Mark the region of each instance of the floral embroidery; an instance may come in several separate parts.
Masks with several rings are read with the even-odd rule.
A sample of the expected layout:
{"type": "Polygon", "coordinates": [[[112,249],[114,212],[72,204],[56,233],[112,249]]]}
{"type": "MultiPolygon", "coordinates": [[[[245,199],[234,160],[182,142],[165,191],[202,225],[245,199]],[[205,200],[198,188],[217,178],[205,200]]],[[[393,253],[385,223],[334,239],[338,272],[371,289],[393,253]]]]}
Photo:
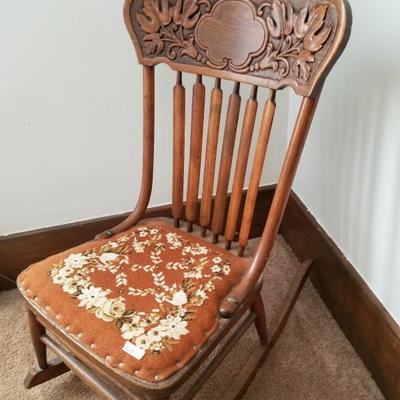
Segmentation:
{"type": "Polygon", "coordinates": [[[97,249],[90,249],[82,253],[72,254],[52,267],[49,273],[54,284],[59,285],[65,293],[77,299],[79,306],[92,313],[99,319],[117,324],[123,339],[130,341],[145,351],[156,354],[177,344],[181,338],[189,333],[188,322],[194,318],[199,307],[203,305],[215,288],[215,283],[231,273],[231,266],[228,260],[221,254],[197,243],[185,239],[177,233],[169,232],[160,226],[141,226],[125,235],[108,242],[97,249]],[[97,286],[91,281],[91,274],[97,272],[110,273],[115,281],[114,289],[118,289],[128,298],[151,296],[152,300],[158,305],[149,312],[128,309],[126,297],[112,295],[112,290],[97,286]],[[128,277],[131,272],[139,272],[149,274],[153,284],[147,288],[130,287],[128,277]],[[149,255],[149,263],[139,264],[129,263],[129,255],[145,253],[149,255]],[[168,283],[165,274],[169,271],[181,271],[181,282],[168,283]],[[174,251],[176,261],[169,261],[162,259],[166,250],[174,251]]]}

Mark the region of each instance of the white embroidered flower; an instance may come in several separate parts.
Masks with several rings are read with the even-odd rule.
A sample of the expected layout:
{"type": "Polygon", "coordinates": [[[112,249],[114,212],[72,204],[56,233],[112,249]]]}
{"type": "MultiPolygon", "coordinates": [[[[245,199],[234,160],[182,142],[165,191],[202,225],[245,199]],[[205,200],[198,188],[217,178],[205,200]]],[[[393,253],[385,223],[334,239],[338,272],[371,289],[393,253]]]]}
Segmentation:
{"type": "Polygon", "coordinates": [[[184,247],[182,253],[184,255],[188,254],[197,255],[207,254],[208,253],[208,249],[205,247],[198,244],[191,246],[189,245],[184,247]]]}
{"type": "Polygon", "coordinates": [[[96,317],[105,321],[110,322],[123,316],[126,309],[123,299],[120,298],[107,300],[96,310],[96,317]]]}
{"type": "Polygon", "coordinates": [[[91,278],[90,277],[86,277],[86,279],[81,279],[81,277],[80,276],[76,276],[73,278],[77,280],[77,284],[82,288],[90,286],[91,283],[90,282],[91,278]]]}
{"type": "Polygon", "coordinates": [[[170,303],[176,306],[181,306],[187,303],[187,296],[185,292],[183,291],[179,291],[173,294],[172,300],[168,300],[169,302],[170,303]]]}
{"type": "Polygon", "coordinates": [[[121,328],[122,336],[124,339],[129,340],[141,336],[144,332],[145,331],[143,327],[139,326],[135,326],[125,323],[124,323],[121,328]]]}
{"type": "Polygon", "coordinates": [[[144,317],[148,314],[142,312],[137,314],[136,314],[131,317],[131,324],[135,326],[139,325],[143,325],[144,321],[143,322],[142,317],[144,317]],[[139,314],[141,315],[138,315],[139,314]]]}
{"type": "Polygon", "coordinates": [[[102,263],[106,263],[112,261],[113,261],[118,258],[118,254],[114,253],[113,253],[107,252],[109,253],[103,253],[99,258],[99,259],[102,263]]]}
{"type": "Polygon", "coordinates": [[[74,268],[70,267],[63,267],[58,271],[57,275],[60,275],[64,277],[67,277],[75,272],[74,268]]]}
{"type": "Polygon", "coordinates": [[[71,295],[75,295],[79,293],[79,277],[75,277],[73,278],[69,278],[64,281],[62,287],[63,291],[71,295]]]}
{"type": "Polygon", "coordinates": [[[211,271],[214,273],[220,273],[222,269],[220,265],[214,265],[211,267],[211,271]]]}
{"type": "Polygon", "coordinates": [[[148,242],[147,241],[139,242],[135,239],[134,240],[132,244],[132,248],[133,247],[136,253],[144,253],[145,248],[148,242]]]}
{"type": "Polygon", "coordinates": [[[180,317],[174,317],[170,315],[168,315],[165,319],[161,320],[160,321],[160,329],[165,332],[166,336],[170,337],[176,340],[179,340],[182,335],[186,335],[189,331],[186,328],[188,324],[187,321],[182,320],[180,317]]]}
{"type": "Polygon", "coordinates": [[[159,342],[162,340],[162,337],[166,336],[166,332],[162,330],[158,327],[157,327],[150,329],[147,333],[147,335],[149,339],[152,343],[159,342]]]}
{"type": "Polygon", "coordinates": [[[225,275],[229,275],[229,274],[231,270],[230,266],[228,264],[224,264],[222,268],[222,270],[225,275]]]}
{"type": "Polygon", "coordinates": [[[182,243],[179,236],[175,233],[168,233],[166,236],[167,241],[170,245],[171,250],[172,249],[176,249],[182,247],[182,243]]]}
{"type": "Polygon", "coordinates": [[[57,273],[58,274],[55,274],[52,278],[53,283],[59,285],[63,284],[66,279],[66,277],[57,273]]]}
{"type": "Polygon", "coordinates": [[[140,237],[144,237],[148,235],[148,229],[144,227],[145,228],[138,228],[137,231],[140,237]]]}
{"type": "Polygon", "coordinates": [[[166,238],[168,243],[172,243],[176,241],[177,239],[177,234],[172,232],[166,234],[166,238]]]}
{"type": "Polygon", "coordinates": [[[156,228],[152,228],[154,229],[150,229],[150,231],[149,231],[151,235],[154,235],[158,233],[158,229],[156,228]]]}
{"type": "Polygon", "coordinates": [[[217,264],[222,262],[222,258],[220,257],[216,257],[212,259],[213,262],[217,264]]]}
{"type": "Polygon", "coordinates": [[[147,351],[152,343],[150,339],[147,335],[140,335],[135,341],[135,345],[139,347],[143,350],[147,351]]]}
{"type": "Polygon", "coordinates": [[[66,267],[77,268],[81,268],[88,263],[86,258],[83,254],[79,253],[77,254],[72,254],[64,260],[64,264],[66,267]]]}
{"type": "Polygon", "coordinates": [[[193,255],[199,255],[206,254],[208,253],[208,249],[206,247],[197,245],[198,246],[192,247],[192,251],[191,251],[193,255]]]}
{"type": "Polygon", "coordinates": [[[79,287],[75,284],[64,284],[62,288],[64,291],[65,292],[71,295],[75,295],[79,293],[79,287]]]}
{"type": "Polygon", "coordinates": [[[107,299],[106,297],[107,293],[106,291],[99,287],[90,286],[82,289],[82,293],[78,297],[79,301],[80,299],[79,307],[84,307],[87,309],[94,307],[101,307],[107,299]]]}

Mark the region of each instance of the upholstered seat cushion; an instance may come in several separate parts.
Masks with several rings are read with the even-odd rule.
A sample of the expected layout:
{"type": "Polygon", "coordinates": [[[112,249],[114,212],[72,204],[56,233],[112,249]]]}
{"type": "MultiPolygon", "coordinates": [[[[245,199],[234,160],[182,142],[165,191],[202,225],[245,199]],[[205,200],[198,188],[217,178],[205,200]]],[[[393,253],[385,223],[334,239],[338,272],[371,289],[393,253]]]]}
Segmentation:
{"type": "Polygon", "coordinates": [[[18,281],[21,292],[55,324],[56,328],[61,329],[83,345],[87,351],[100,357],[110,366],[150,382],[164,380],[188,363],[216,329],[219,321],[218,306],[234,285],[238,283],[247,269],[247,262],[218,247],[159,221],[151,221],[107,240],[87,243],[32,265],[19,276],[18,281]],[[134,344],[139,360],[122,349],[127,342],[134,344]]]}

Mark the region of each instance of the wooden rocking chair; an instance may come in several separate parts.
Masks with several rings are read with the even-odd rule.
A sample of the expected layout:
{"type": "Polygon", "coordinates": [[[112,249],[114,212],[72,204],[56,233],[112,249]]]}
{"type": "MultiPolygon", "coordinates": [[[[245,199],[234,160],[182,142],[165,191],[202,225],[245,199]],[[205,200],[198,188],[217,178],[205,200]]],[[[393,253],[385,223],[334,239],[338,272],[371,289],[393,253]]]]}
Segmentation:
{"type": "Polygon", "coordinates": [[[198,374],[183,399],[192,399],[249,326],[255,323],[261,344],[223,399],[240,399],[280,335],[307,278],[312,262],[307,261],[299,269],[291,284],[282,307],[267,328],[263,302],[260,295],[263,271],[275,240],[286,205],[296,170],[325,78],[346,45],[350,33],[351,13],[345,0],[126,0],[124,11],[125,22],[136,49],[139,63],[143,65],[143,165],[141,190],[137,206],[129,217],[119,225],[97,236],[95,240],[32,265],[19,276],[18,285],[27,303],[30,331],[39,366],[28,374],[25,383],[28,389],[71,370],[101,396],[110,399],[118,399],[116,388],[132,399],[168,399],[206,361],[209,366],[198,374]],[[176,83],[173,89],[173,155],[172,224],[158,221],[141,221],[147,208],[152,191],[155,106],[155,65],[166,62],[176,73],[176,83]],[[288,86],[303,99],[283,165],[263,234],[255,255],[250,261],[243,257],[250,233],[258,189],[276,107],[275,91],[288,86]],[[190,148],[186,202],[184,203],[185,95],[182,73],[196,74],[192,98],[190,148]],[[262,115],[244,208],[241,202],[257,110],[257,90],[271,90],[262,115]],[[215,199],[213,193],[223,96],[220,79],[233,81],[225,122],[215,199]],[[201,76],[215,77],[215,85],[211,93],[201,199],[199,195],[206,91],[201,76]],[[241,102],[240,85],[251,85],[251,94],[246,103],[235,169],[232,165],[241,102]],[[234,176],[232,194],[228,196],[231,168],[234,176]],[[201,227],[201,237],[193,235],[194,223],[201,227]],[[47,347],[58,357],[49,361],[46,355],[47,347]],[[216,245],[223,235],[226,249],[216,245]],[[187,232],[179,228],[181,221],[186,221],[187,232]],[[232,254],[231,247],[234,242],[239,255],[232,254]],[[210,229],[213,244],[205,239],[210,229]]]}

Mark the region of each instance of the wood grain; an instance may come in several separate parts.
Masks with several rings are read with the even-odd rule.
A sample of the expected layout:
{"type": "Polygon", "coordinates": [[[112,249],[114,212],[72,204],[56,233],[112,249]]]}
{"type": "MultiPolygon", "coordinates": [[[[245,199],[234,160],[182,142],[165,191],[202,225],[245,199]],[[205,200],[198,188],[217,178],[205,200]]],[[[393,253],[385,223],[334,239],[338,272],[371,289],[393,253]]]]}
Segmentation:
{"type": "Polygon", "coordinates": [[[223,232],[224,221],[227,196],[230,176],[233,154],[236,136],[238,121],[240,112],[241,98],[239,92],[241,86],[237,83],[234,84],[233,92],[229,98],[225,127],[221,157],[219,169],[219,173],[215,203],[213,213],[212,223],[213,239],[214,244],[218,241],[218,235],[223,232]]]}
{"type": "Polygon", "coordinates": [[[225,232],[226,248],[231,249],[231,244],[235,236],[238,220],[241,199],[243,190],[247,166],[252,139],[258,105],[257,98],[257,87],[253,85],[250,97],[247,102],[243,123],[238,153],[231,197],[230,201],[226,227],[225,232]]]}
{"type": "Polygon", "coordinates": [[[241,223],[239,238],[239,255],[243,256],[245,247],[247,246],[249,234],[253,217],[257,196],[260,181],[264,165],[264,162],[269,141],[276,108],[275,99],[276,91],[271,91],[269,98],[265,105],[258,139],[252,169],[246,200],[244,211],[241,223]]]}
{"type": "Polygon", "coordinates": [[[185,139],[185,89],[182,83],[182,75],[179,71],[177,74],[177,81],[173,91],[173,183],[172,206],[172,212],[175,222],[175,226],[179,226],[179,221],[184,215],[183,202],[184,180],[185,139]]]}
{"type": "Polygon", "coordinates": [[[197,217],[197,205],[201,167],[202,144],[203,136],[204,113],[205,101],[205,87],[202,82],[202,77],[198,75],[195,83],[193,87],[191,125],[190,155],[188,179],[187,198],[185,213],[186,219],[188,222],[188,231],[191,231],[194,223],[197,217]]]}
{"type": "Polygon", "coordinates": [[[202,233],[205,237],[205,231],[211,220],[211,210],[215,172],[217,151],[221,114],[223,94],[221,87],[220,79],[217,78],[213,89],[211,95],[207,141],[204,175],[200,216],[200,224],[202,227],[202,233]]]}

